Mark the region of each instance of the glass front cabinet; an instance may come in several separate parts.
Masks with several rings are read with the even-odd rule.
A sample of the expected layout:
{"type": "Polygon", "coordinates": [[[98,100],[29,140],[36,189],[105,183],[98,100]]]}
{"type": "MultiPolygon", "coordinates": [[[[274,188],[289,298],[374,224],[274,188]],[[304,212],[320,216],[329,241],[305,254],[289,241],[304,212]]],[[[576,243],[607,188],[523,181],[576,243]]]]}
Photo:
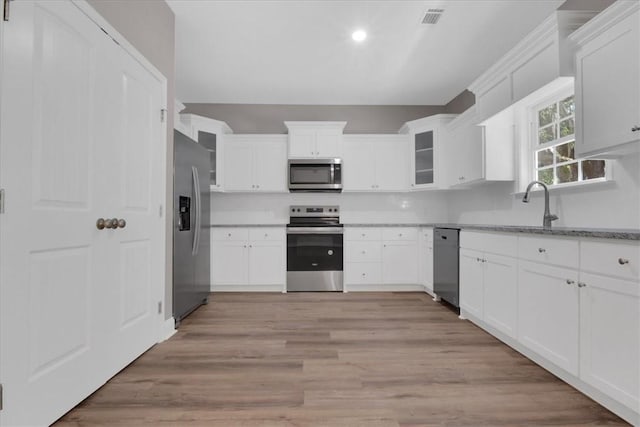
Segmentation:
{"type": "Polygon", "coordinates": [[[233,132],[225,122],[220,121],[192,114],[180,114],[180,120],[183,127],[190,130],[192,138],[205,147],[209,152],[211,166],[209,171],[211,191],[223,191],[223,155],[222,155],[224,135],[233,132]]]}
{"type": "Polygon", "coordinates": [[[410,190],[432,189],[445,188],[445,175],[442,167],[448,154],[446,144],[446,124],[457,116],[450,114],[439,114],[405,123],[399,133],[411,134],[410,165],[410,190]]]}

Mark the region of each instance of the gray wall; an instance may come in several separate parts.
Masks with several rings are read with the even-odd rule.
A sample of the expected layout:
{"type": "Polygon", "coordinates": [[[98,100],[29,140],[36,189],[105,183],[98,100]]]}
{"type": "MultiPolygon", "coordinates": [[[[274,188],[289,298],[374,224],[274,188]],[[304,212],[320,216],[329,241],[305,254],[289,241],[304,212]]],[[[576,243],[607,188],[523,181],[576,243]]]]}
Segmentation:
{"type": "Polygon", "coordinates": [[[446,113],[455,114],[460,114],[462,113],[475,104],[475,95],[470,91],[466,89],[458,95],[447,104],[445,105],[445,109],[446,113]]]}
{"type": "Polygon", "coordinates": [[[405,122],[424,117],[445,112],[445,108],[441,106],[390,106],[296,105],[219,104],[188,103],[183,113],[192,113],[226,122],[235,133],[270,133],[281,134],[288,133],[283,121],[347,121],[345,133],[396,133],[405,122]]]}
{"type": "MultiPolygon", "coordinates": [[[[167,136],[167,192],[165,212],[172,212],[173,174],[173,143],[175,84],[175,15],[164,0],[88,0],[89,4],[97,11],[167,78],[167,107],[168,111],[167,136]]],[[[165,290],[166,305],[165,312],[165,319],[172,316],[172,218],[167,224],[167,252],[166,263],[167,286],[165,290]]]]}

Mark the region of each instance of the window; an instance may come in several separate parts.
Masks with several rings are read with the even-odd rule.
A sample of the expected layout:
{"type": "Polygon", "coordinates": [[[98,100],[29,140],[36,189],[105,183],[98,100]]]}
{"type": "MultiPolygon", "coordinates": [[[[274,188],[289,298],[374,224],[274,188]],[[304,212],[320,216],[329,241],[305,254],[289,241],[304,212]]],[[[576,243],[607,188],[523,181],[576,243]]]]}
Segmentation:
{"type": "Polygon", "coordinates": [[[534,109],[535,116],[534,127],[533,152],[535,179],[543,182],[548,185],[559,185],[585,181],[605,179],[606,164],[604,160],[587,160],[577,159],[575,155],[575,112],[574,95],[565,95],[554,100],[544,103],[534,109]]]}

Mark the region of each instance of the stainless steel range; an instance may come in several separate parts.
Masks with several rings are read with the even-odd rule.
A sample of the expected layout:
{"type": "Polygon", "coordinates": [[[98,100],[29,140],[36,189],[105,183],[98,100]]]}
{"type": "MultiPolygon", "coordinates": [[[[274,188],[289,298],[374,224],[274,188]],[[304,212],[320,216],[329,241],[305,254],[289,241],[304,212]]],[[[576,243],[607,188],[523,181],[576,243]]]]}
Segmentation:
{"type": "Polygon", "coordinates": [[[287,291],[343,291],[343,227],[339,220],[339,206],[290,206],[290,222],[287,226],[287,291]]]}

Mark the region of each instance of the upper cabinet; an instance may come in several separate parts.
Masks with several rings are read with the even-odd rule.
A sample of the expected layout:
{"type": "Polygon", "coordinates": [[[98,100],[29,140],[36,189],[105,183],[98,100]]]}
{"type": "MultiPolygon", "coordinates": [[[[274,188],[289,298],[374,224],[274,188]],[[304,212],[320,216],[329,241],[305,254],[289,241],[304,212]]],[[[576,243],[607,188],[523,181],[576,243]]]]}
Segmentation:
{"type": "Polygon", "coordinates": [[[409,135],[378,135],[344,135],[343,140],[343,183],[344,191],[406,191],[408,186],[408,176],[406,172],[408,164],[407,152],[409,144],[409,135]]]}
{"type": "Polygon", "coordinates": [[[232,134],[231,128],[224,122],[192,114],[181,114],[179,117],[179,123],[175,128],[195,140],[209,150],[211,163],[210,176],[210,185],[211,191],[223,191],[222,173],[224,166],[223,157],[222,140],[226,134],[232,134]]]}
{"type": "Polygon", "coordinates": [[[225,177],[224,190],[231,192],[288,192],[286,175],[287,165],[286,149],[287,145],[286,135],[228,135],[225,139],[224,161],[225,165],[225,177]]]}
{"type": "Polygon", "coordinates": [[[448,133],[446,126],[457,115],[440,114],[408,122],[400,129],[400,133],[410,135],[409,163],[410,177],[410,190],[446,188],[447,177],[443,167],[447,162],[447,157],[453,154],[447,149],[448,133]]]}
{"type": "Polygon", "coordinates": [[[446,158],[447,162],[445,166],[446,180],[449,187],[466,185],[488,181],[514,181],[514,135],[513,120],[505,113],[499,114],[487,121],[481,126],[476,125],[477,119],[475,106],[466,111],[450,122],[447,126],[449,136],[448,151],[452,154],[446,158]]]}
{"type": "Polygon", "coordinates": [[[576,154],[583,157],[601,156],[606,157],[619,155],[640,150],[640,3],[636,1],[618,1],[604,11],[570,36],[570,39],[578,45],[575,57],[576,68],[575,95],[576,117],[576,154]]]}
{"type": "Polygon", "coordinates": [[[288,121],[284,123],[288,127],[289,143],[289,158],[341,158],[342,152],[342,142],[343,132],[346,122],[308,122],[288,121]]]}
{"type": "Polygon", "coordinates": [[[468,87],[476,95],[477,120],[481,122],[524,98],[540,88],[561,77],[574,76],[573,55],[575,47],[567,36],[594,16],[594,12],[560,10],[555,12],[521,41],[468,87]]]}

